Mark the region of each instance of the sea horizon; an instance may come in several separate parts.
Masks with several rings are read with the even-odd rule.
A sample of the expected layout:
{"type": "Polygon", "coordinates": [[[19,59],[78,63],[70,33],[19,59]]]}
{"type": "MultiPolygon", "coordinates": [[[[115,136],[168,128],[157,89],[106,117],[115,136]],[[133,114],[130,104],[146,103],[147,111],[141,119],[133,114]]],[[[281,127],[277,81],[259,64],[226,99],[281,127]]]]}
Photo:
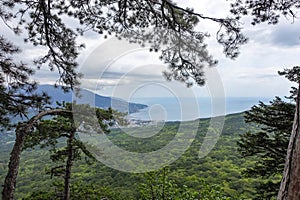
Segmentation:
{"type": "Polygon", "coordinates": [[[204,118],[208,118],[225,115],[240,113],[251,109],[252,106],[257,105],[260,101],[264,103],[268,103],[275,98],[273,97],[227,97],[223,100],[219,98],[214,99],[214,105],[210,97],[206,97],[190,98],[186,97],[182,98],[170,97],[154,97],[146,98],[140,97],[129,100],[131,102],[145,104],[150,106],[135,113],[131,113],[128,117],[130,119],[148,121],[146,120],[157,121],[186,121],[204,118]]]}

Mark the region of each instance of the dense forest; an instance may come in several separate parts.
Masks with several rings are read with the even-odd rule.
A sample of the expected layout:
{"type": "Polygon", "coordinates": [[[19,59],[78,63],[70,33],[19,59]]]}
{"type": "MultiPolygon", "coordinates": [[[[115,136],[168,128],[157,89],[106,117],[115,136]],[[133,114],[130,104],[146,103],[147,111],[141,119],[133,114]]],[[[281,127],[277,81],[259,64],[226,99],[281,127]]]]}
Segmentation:
{"type": "MultiPolygon", "coordinates": [[[[0,115],[1,143],[0,164],[3,200],[24,199],[166,199],[274,199],[278,191],[278,200],[299,199],[300,153],[299,127],[300,119],[300,67],[295,65],[293,69],[286,69],[279,73],[299,86],[292,91],[291,101],[295,104],[285,104],[278,98],[271,102],[271,107],[262,104],[245,113],[245,117],[241,114],[227,116],[225,125],[217,144],[207,157],[199,158],[199,150],[206,132],[219,132],[209,128],[209,119],[186,122],[167,122],[158,134],[146,140],[142,140],[126,135],[123,129],[110,129],[114,123],[126,124],[123,114],[111,109],[92,108],[88,105],[68,104],[60,103],[57,108],[50,105],[49,96],[45,93],[40,94],[36,92],[39,83],[52,76],[51,82],[67,91],[78,91],[83,75],[77,67],[82,65],[80,56],[91,33],[106,39],[113,36],[117,39],[137,44],[141,47],[148,45],[147,51],[160,53],[158,57],[167,67],[162,73],[167,81],[176,80],[190,87],[194,85],[201,86],[207,84],[206,68],[216,66],[218,62],[210,50],[220,48],[228,59],[236,59],[239,55],[241,46],[250,41],[243,31],[248,23],[254,26],[263,24],[276,25],[285,18],[293,24],[298,19],[299,1],[293,0],[282,1],[276,0],[229,0],[227,9],[219,2],[213,4],[213,8],[221,7],[227,13],[212,12],[183,5],[178,1],[164,0],[120,0],[90,1],[56,0],[0,0],[0,9],[1,30],[0,37],[0,115]],[[109,138],[121,148],[142,153],[161,148],[173,138],[180,144],[181,138],[176,138],[175,134],[197,132],[196,138],[190,147],[177,161],[158,171],[141,174],[126,173],[111,169],[100,163],[90,151],[88,146],[77,136],[79,127],[82,131],[109,134],[109,138]],[[214,35],[218,47],[214,47],[207,38],[214,35]],[[49,69],[44,75],[35,74],[36,70],[49,69]],[[218,28],[212,29],[207,27],[208,22],[218,28]],[[12,120],[12,116],[18,116],[18,123],[12,120]],[[86,123],[77,123],[76,116],[86,123]],[[26,56],[20,52],[29,49],[26,56]],[[88,117],[93,110],[95,117],[88,117]],[[34,116],[30,116],[31,111],[35,111],[34,116]],[[91,129],[97,124],[99,128],[91,129]],[[181,125],[185,130],[178,129],[181,125]]],[[[116,53],[118,58],[125,53],[118,45],[100,53],[105,55],[103,66],[111,64],[113,59],[109,53],[116,53]]],[[[126,129],[126,133],[139,134],[147,133],[147,127],[126,129]]],[[[98,82],[99,74],[94,74],[90,84],[95,86],[98,82]]],[[[124,164],[133,166],[137,164],[120,157],[124,164]]],[[[256,62],[266,63],[264,59],[250,58],[256,62]]],[[[268,40],[277,34],[271,29],[268,40]]],[[[240,77],[231,70],[234,78],[240,77]]],[[[252,82],[242,88],[247,90],[252,82]]],[[[294,65],[298,60],[287,65],[294,65]]],[[[271,75],[264,72],[260,75],[271,75]]]]}
{"type": "MultiPolygon", "coordinates": [[[[243,175],[244,171],[254,165],[256,158],[242,158],[238,148],[237,143],[240,139],[240,135],[247,131],[257,129],[254,125],[246,124],[244,120],[243,113],[227,116],[222,134],[213,150],[205,158],[198,158],[199,149],[208,127],[210,119],[206,119],[196,120],[199,127],[196,138],[188,150],[175,162],[166,168],[160,171],[140,174],[136,174],[121,172],[107,167],[101,163],[94,160],[88,162],[83,158],[75,162],[71,181],[72,183],[72,199],[84,198],[83,195],[90,195],[89,199],[97,199],[101,196],[113,199],[142,199],[149,193],[147,183],[157,187],[157,190],[161,189],[159,179],[162,173],[167,173],[164,181],[168,183],[169,191],[173,192],[184,189],[191,194],[195,194],[204,191],[213,196],[207,199],[213,199],[217,197],[212,195],[218,195],[225,199],[254,199],[256,195],[255,187],[261,183],[268,181],[260,178],[249,178],[243,175]]],[[[24,198],[27,199],[56,198],[62,188],[63,180],[61,176],[52,176],[50,172],[52,167],[60,165],[61,161],[53,162],[50,159],[50,153],[47,148],[34,147],[36,148],[29,148],[22,153],[16,193],[16,199],[24,198]]],[[[145,140],[137,139],[126,134],[120,129],[113,129],[108,135],[111,140],[116,144],[131,151],[145,152],[160,148],[170,141],[175,135],[180,122],[167,122],[158,134],[145,140]]],[[[8,132],[1,135],[1,169],[1,181],[2,183],[7,170],[8,156],[14,141],[14,132],[8,132]]],[[[191,131],[197,128],[194,122],[183,122],[184,131],[191,131]]],[[[129,128],[125,131],[145,131],[146,128],[129,128]]],[[[59,142],[58,146],[63,145],[63,141],[59,142]]],[[[169,195],[169,199],[175,199],[169,195]]],[[[185,193],[181,190],[180,194],[185,193]]],[[[180,197],[177,193],[175,196],[180,197]]]]}

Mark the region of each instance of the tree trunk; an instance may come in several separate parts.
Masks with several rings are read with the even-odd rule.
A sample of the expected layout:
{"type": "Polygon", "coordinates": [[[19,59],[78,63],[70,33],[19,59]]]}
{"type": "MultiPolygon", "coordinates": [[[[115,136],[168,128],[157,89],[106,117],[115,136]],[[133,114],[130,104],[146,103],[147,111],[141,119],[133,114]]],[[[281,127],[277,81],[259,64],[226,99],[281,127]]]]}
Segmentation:
{"type": "Polygon", "coordinates": [[[20,161],[20,156],[22,152],[23,149],[26,136],[32,129],[37,121],[41,119],[43,117],[47,115],[67,114],[71,114],[71,112],[67,110],[61,109],[56,109],[52,110],[47,110],[43,111],[30,119],[26,124],[26,122],[22,123],[19,124],[16,129],[16,137],[14,146],[10,155],[10,161],[8,167],[8,172],[5,178],[4,184],[2,192],[2,200],[13,200],[14,198],[14,194],[17,178],[20,161]]]}
{"type": "Polygon", "coordinates": [[[296,108],[293,126],[292,132],[290,138],[285,164],[285,168],[284,170],[283,177],[277,199],[280,200],[299,200],[300,198],[300,132],[300,126],[299,128],[300,122],[300,84],[299,84],[297,93],[296,104],[296,108]]]}
{"type": "Polygon", "coordinates": [[[14,194],[16,183],[18,172],[20,161],[20,157],[24,144],[26,135],[23,128],[22,129],[20,124],[16,130],[16,136],[15,143],[12,150],[10,158],[10,160],[8,168],[8,172],[5,178],[3,191],[2,192],[2,199],[5,200],[13,200],[14,198],[14,194]]]}
{"type": "Polygon", "coordinates": [[[72,132],[68,140],[67,149],[67,158],[65,174],[64,179],[64,200],[69,200],[70,198],[70,184],[71,172],[74,158],[74,154],[73,143],[75,132],[72,131],[72,132]]]}

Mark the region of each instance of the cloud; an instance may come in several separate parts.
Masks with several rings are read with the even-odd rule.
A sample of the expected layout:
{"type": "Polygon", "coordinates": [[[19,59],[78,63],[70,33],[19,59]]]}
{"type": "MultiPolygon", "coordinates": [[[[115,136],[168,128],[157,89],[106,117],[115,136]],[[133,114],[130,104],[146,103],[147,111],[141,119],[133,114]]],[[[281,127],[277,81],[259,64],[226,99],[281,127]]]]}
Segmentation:
{"type": "Polygon", "coordinates": [[[300,45],[300,40],[299,23],[295,24],[278,26],[272,34],[272,40],[271,38],[273,44],[276,44],[288,47],[289,46],[295,46],[300,45]]]}
{"type": "Polygon", "coordinates": [[[98,84],[103,90],[117,85],[137,85],[149,82],[160,82],[165,81],[162,75],[162,71],[166,70],[167,67],[158,59],[158,53],[149,53],[149,48],[143,48],[136,44],[130,44],[123,40],[119,40],[115,38],[106,40],[99,44],[92,50],[88,51],[88,55],[79,70],[84,76],[82,85],[86,87],[94,86],[98,84]],[[90,84],[91,80],[93,80],[94,84],[90,84]]]}
{"type": "MultiPolygon", "coordinates": [[[[277,75],[277,71],[283,69],[284,67],[289,68],[300,64],[300,40],[299,21],[293,24],[289,21],[282,20],[278,25],[274,26],[265,24],[261,24],[254,27],[250,25],[249,19],[245,19],[244,27],[243,31],[250,39],[249,43],[240,48],[241,54],[236,60],[230,60],[224,56],[222,46],[215,41],[215,35],[219,25],[208,20],[202,20],[199,22],[205,24],[198,27],[200,31],[207,31],[211,33],[211,38],[207,39],[209,51],[215,58],[219,60],[218,69],[223,82],[227,96],[263,96],[288,95],[289,88],[292,84],[282,77],[277,75]]],[[[158,58],[158,54],[150,53],[147,48],[142,49],[139,45],[129,44],[126,42],[121,42],[116,39],[103,39],[103,36],[97,34],[89,31],[87,35],[79,37],[78,41],[86,43],[86,48],[82,50],[78,60],[80,66],[78,70],[84,74],[82,81],[82,86],[97,91],[102,94],[113,94],[121,97],[131,91],[135,91],[138,89],[140,95],[150,96],[157,95],[166,95],[166,93],[153,86],[147,86],[155,83],[164,85],[169,88],[178,87],[181,91],[186,89],[184,84],[176,82],[167,82],[162,75],[162,71],[168,68],[158,58]]],[[[178,4],[184,7],[194,7],[197,12],[202,13],[207,16],[227,17],[229,12],[228,7],[229,1],[190,0],[192,1],[179,0],[178,4]]],[[[22,37],[15,36],[11,31],[4,27],[6,26],[1,24],[1,33],[20,46],[24,51],[17,57],[28,63],[34,58],[42,54],[44,50],[43,48],[37,48],[23,43],[22,37]]],[[[46,66],[33,77],[41,83],[53,83],[57,80],[58,76],[57,72],[50,72],[46,66]]],[[[207,88],[193,87],[198,95],[208,95],[207,88]]]]}
{"type": "Polygon", "coordinates": [[[88,89],[93,89],[97,88],[103,91],[106,90],[111,90],[112,88],[123,87],[128,89],[140,87],[141,85],[157,83],[163,83],[163,84],[167,82],[163,76],[162,77],[162,72],[165,66],[146,65],[142,65],[134,68],[128,67],[127,70],[119,71],[115,68],[113,66],[105,71],[102,75],[97,77],[99,78],[94,79],[90,77],[85,78],[81,81],[83,87],[91,87],[88,89]]]}
{"type": "Polygon", "coordinates": [[[280,47],[281,49],[282,47],[286,48],[298,46],[300,45],[300,30],[299,32],[300,21],[294,21],[296,22],[292,23],[289,21],[284,21],[283,19],[276,25],[260,24],[253,27],[254,26],[250,26],[245,30],[246,35],[250,38],[251,42],[261,43],[262,44],[280,47]]]}
{"type": "MultiPolygon", "coordinates": [[[[136,91],[139,87],[139,95],[150,96],[155,96],[169,95],[162,90],[152,89],[156,87],[146,87],[146,85],[158,83],[164,84],[168,87],[172,84],[177,87],[182,86],[182,90],[186,89],[184,84],[173,81],[170,83],[166,81],[162,75],[162,71],[168,67],[160,62],[156,54],[149,53],[147,49],[141,49],[138,46],[136,51],[127,46],[121,48],[124,50],[130,48],[119,56],[116,52],[121,50],[116,42],[112,45],[102,44],[110,41],[106,40],[102,43],[94,45],[94,49],[88,51],[88,54],[80,69],[85,75],[81,86],[90,89],[104,95],[113,95],[117,97],[124,98],[128,93],[136,91]]],[[[225,58],[222,52],[221,46],[217,44],[213,44],[212,48],[216,58],[219,58],[219,64],[217,68],[222,78],[225,89],[228,96],[264,96],[271,97],[277,95],[287,95],[291,84],[287,81],[277,75],[277,71],[283,69],[283,67],[291,67],[299,63],[298,53],[300,50],[300,46],[291,46],[283,48],[279,45],[276,45],[271,42],[264,42],[255,38],[241,48],[241,54],[236,60],[232,60],[225,58]]],[[[207,96],[206,88],[193,87],[197,94],[207,96]]],[[[56,78],[44,72],[43,74],[39,74],[42,81],[48,81],[45,79],[56,78]]],[[[265,29],[266,33],[269,30],[265,29]]]]}
{"type": "Polygon", "coordinates": [[[239,79],[246,80],[246,79],[250,81],[250,80],[254,80],[258,81],[262,80],[271,79],[276,78],[274,79],[278,78],[278,75],[272,74],[256,74],[252,72],[254,71],[250,71],[253,73],[241,74],[240,74],[235,78],[239,79]]]}

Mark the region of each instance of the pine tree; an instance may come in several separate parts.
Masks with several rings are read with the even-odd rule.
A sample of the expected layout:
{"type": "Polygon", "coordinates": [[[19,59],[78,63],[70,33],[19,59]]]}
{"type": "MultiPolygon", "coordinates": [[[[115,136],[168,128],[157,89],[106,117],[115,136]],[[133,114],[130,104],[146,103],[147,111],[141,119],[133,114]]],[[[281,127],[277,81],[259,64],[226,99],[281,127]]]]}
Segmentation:
{"type": "Polygon", "coordinates": [[[282,179],[278,195],[278,199],[300,199],[300,192],[299,190],[300,182],[298,177],[300,176],[300,142],[299,138],[300,132],[299,134],[300,116],[300,66],[296,66],[291,69],[286,69],[282,72],[279,71],[280,75],[284,75],[287,79],[298,84],[298,87],[296,91],[296,105],[294,118],[293,122],[293,126],[290,138],[286,156],[285,161],[285,165],[282,179]]]}
{"type": "MultiPolygon", "coordinates": [[[[105,110],[92,108],[87,105],[77,105],[66,103],[68,104],[63,104],[62,108],[53,109],[42,112],[27,122],[19,124],[16,131],[17,135],[16,143],[13,148],[10,164],[9,171],[6,177],[2,195],[3,199],[12,199],[14,192],[18,170],[21,151],[27,148],[39,145],[42,147],[48,146],[52,146],[54,154],[50,157],[54,161],[65,160],[64,173],[64,190],[63,199],[70,199],[70,181],[73,162],[80,157],[80,152],[82,152],[88,157],[93,159],[93,155],[89,152],[84,144],[76,137],[76,132],[81,124],[77,124],[78,121],[74,121],[74,114],[82,120],[86,122],[85,126],[94,126],[96,122],[100,127],[97,129],[102,133],[107,133],[109,125],[113,122],[113,112],[111,109],[105,110]],[[57,150],[55,147],[60,138],[66,138],[66,147],[57,150]],[[53,115],[53,119],[43,120],[43,117],[49,116],[53,115]],[[96,112],[96,117],[92,117],[88,113],[92,112],[96,112]],[[74,113],[74,108],[78,112],[74,113]]],[[[57,170],[61,169],[61,166],[53,169],[53,174],[56,174],[57,170]]]]}
{"type": "Polygon", "coordinates": [[[10,199],[14,199],[14,193],[16,185],[17,178],[19,167],[21,154],[24,148],[25,139],[28,134],[32,132],[37,122],[46,116],[51,116],[60,114],[61,115],[66,115],[72,114],[68,111],[63,109],[52,109],[50,110],[46,110],[42,111],[38,114],[27,121],[18,123],[18,124],[15,131],[16,135],[16,137],[14,145],[10,155],[10,160],[8,166],[8,171],[4,181],[3,189],[2,194],[2,198],[3,200],[10,199]]]}
{"type": "Polygon", "coordinates": [[[238,47],[248,41],[241,33],[241,29],[239,21],[234,18],[221,18],[205,16],[205,14],[195,12],[193,9],[177,6],[174,2],[167,0],[152,1],[148,0],[138,0],[130,1],[126,0],[116,1],[109,0],[105,1],[94,0],[90,1],[56,0],[58,1],[32,0],[21,1],[11,0],[4,0],[0,2],[0,14],[5,23],[16,33],[22,31],[26,31],[25,42],[29,42],[36,46],[42,46],[47,48],[48,52],[42,57],[34,61],[39,66],[48,65],[51,70],[58,70],[60,75],[59,82],[72,88],[78,83],[79,74],[75,73],[77,64],[76,59],[81,49],[84,45],[76,43],[76,39],[80,34],[84,34],[88,31],[93,31],[106,37],[113,34],[120,38],[143,45],[149,43],[151,47],[151,51],[161,51],[160,58],[169,65],[169,70],[165,73],[166,77],[184,82],[189,86],[191,83],[191,77],[199,86],[204,84],[204,78],[203,67],[207,65],[211,66],[216,64],[216,61],[210,56],[204,39],[210,35],[203,30],[197,31],[196,26],[203,21],[210,21],[220,25],[220,30],[216,33],[218,42],[223,45],[225,55],[231,58],[235,58],[238,54],[238,47]],[[70,19],[74,22],[75,26],[70,25],[66,23],[66,19],[70,19]],[[151,31],[147,31],[150,27],[151,31]]]}
{"type": "Polygon", "coordinates": [[[300,7],[300,2],[295,0],[288,0],[284,1],[278,0],[267,0],[263,1],[257,0],[235,0],[235,2],[231,4],[232,10],[231,8],[231,12],[235,15],[236,15],[237,19],[244,15],[249,15],[253,16],[252,25],[261,24],[259,23],[277,24],[282,16],[283,16],[287,19],[291,19],[293,21],[297,19],[297,11],[300,7]]]}
{"type": "MultiPolygon", "coordinates": [[[[36,124],[36,129],[33,133],[28,134],[25,142],[25,148],[32,147],[38,145],[43,148],[43,147],[50,146],[51,147],[50,151],[52,152],[51,159],[53,162],[59,164],[58,166],[54,166],[51,170],[51,177],[58,175],[58,176],[63,175],[64,179],[64,189],[62,197],[66,200],[70,199],[71,194],[70,189],[71,178],[73,163],[77,160],[81,159],[83,153],[87,159],[95,160],[94,156],[90,153],[83,142],[81,142],[77,135],[77,131],[85,131],[78,128],[83,124],[78,124],[78,121],[73,119],[74,115],[68,115],[66,116],[58,116],[51,118],[53,119],[42,120],[36,124]],[[58,148],[57,145],[61,139],[65,139],[66,144],[62,147],[58,148]],[[64,164],[60,165],[62,161],[64,164]]],[[[80,116],[76,115],[84,121],[86,127],[90,122],[94,123],[94,120],[89,119],[90,115],[85,115],[85,113],[90,112],[94,112],[97,117],[98,124],[101,128],[101,133],[109,133],[109,125],[114,123],[113,113],[112,109],[105,110],[97,108],[93,108],[88,105],[77,105],[68,103],[66,104],[62,104],[64,109],[71,111],[75,109],[75,110],[80,112],[80,116]]]]}
{"type": "MultiPolygon", "coordinates": [[[[0,16],[4,23],[17,35],[23,32],[25,42],[31,43],[32,45],[46,48],[47,54],[33,61],[38,69],[47,65],[52,71],[57,70],[59,75],[57,83],[62,85],[66,90],[75,88],[79,83],[80,74],[76,72],[77,64],[76,60],[83,45],[76,42],[77,36],[89,30],[108,35],[114,34],[121,38],[125,38],[131,42],[135,42],[143,45],[150,42],[151,50],[161,51],[161,59],[169,65],[169,71],[163,73],[167,78],[185,82],[189,87],[194,81],[200,85],[205,83],[203,68],[206,65],[212,66],[217,63],[209,54],[204,39],[209,35],[201,31],[197,31],[196,27],[201,20],[208,20],[220,25],[220,29],[217,33],[217,41],[224,46],[224,53],[231,58],[235,58],[238,54],[238,47],[246,42],[246,38],[241,33],[240,23],[235,18],[219,18],[209,17],[195,12],[191,9],[178,6],[173,2],[165,0],[158,1],[140,0],[130,1],[126,0],[116,1],[102,1],[94,0],[90,1],[38,0],[28,0],[24,1],[12,0],[2,0],[0,4],[0,16]],[[66,19],[78,21],[77,27],[72,27],[67,24],[66,19]],[[147,28],[154,30],[146,32],[147,28]]],[[[30,95],[25,98],[19,91],[34,92],[35,84],[29,80],[34,71],[23,64],[17,65],[6,55],[19,51],[2,37],[0,54],[1,68],[1,80],[0,118],[3,125],[9,125],[9,114],[17,114],[26,115],[26,110],[36,103],[39,113],[31,119],[27,119],[16,126],[16,142],[12,151],[9,166],[9,170],[2,195],[2,199],[13,199],[14,189],[18,172],[19,160],[24,143],[24,138],[29,134],[40,119],[47,115],[55,115],[65,113],[65,110],[50,110],[44,107],[46,96],[30,95]],[[13,87],[7,87],[9,83],[13,87]]]]}
{"type": "MultiPolygon", "coordinates": [[[[300,2],[296,0],[289,0],[285,1],[277,0],[267,0],[263,1],[257,0],[235,0],[235,2],[231,4],[232,7],[231,12],[235,15],[238,20],[244,15],[252,16],[252,25],[255,25],[263,23],[271,24],[273,25],[278,23],[281,17],[285,17],[285,19],[289,19],[293,22],[298,19],[297,12],[300,7],[300,2]]],[[[300,199],[300,191],[299,193],[300,182],[297,180],[300,175],[300,160],[297,155],[300,155],[300,145],[297,138],[299,134],[298,135],[299,118],[299,108],[300,84],[297,88],[296,108],[295,115],[292,128],[292,132],[289,143],[285,163],[285,168],[277,199],[279,200],[294,199],[300,199]]],[[[288,79],[299,84],[299,78],[296,77],[299,75],[299,70],[295,66],[293,70],[287,70],[281,74],[286,76],[288,79]]]]}
{"type": "Polygon", "coordinates": [[[9,42],[4,38],[0,35],[0,125],[2,128],[11,128],[12,125],[11,120],[14,116],[26,117],[28,113],[28,108],[34,108],[38,109],[48,102],[48,98],[46,94],[40,94],[42,95],[35,94],[36,82],[30,80],[30,76],[34,74],[34,70],[30,68],[25,64],[21,62],[19,63],[13,60],[14,55],[19,53],[20,49],[9,42]]]}
{"type": "MultiPolygon", "coordinates": [[[[189,86],[194,82],[202,86],[205,82],[203,69],[205,65],[212,66],[217,63],[209,54],[205,40],[208,35],[204,30],[197,31],[195,27],[205,20],[220,24],[220,29],[217,33],[217,40],[224,48],[225,55],[234,59],[238,54],[238,48],[247,41],[241,32],[240,15],[250,12],[254,17],[254,24],[262,22],[277,23],[280,14],[294,18],[296,11],[299,7],[299,1],[274,1],[270,0],[262,2],[258,0],[252,1],[245,1],[237,0],[233,6],[232,13],[236,14],[236,18],[222,18],[210,17],[189,8],[183,8],[168,0],[151,1],[147,0],[136,0],[130,1],[126,0],[114,1],[108,0],[102,1],[94,0],[90,1],[38,0],[27,0],[23,1],[13,0],[1,0],[0,5],[0,16],[3,21],[14,33],[18,34],[23,31],[25,35],[24,41],[37,46],[46,47],[48,53],[34,61],[39,68],[45,65],[52,70],[57,70],[59,74],[58,83],[62,84],[67,89],[73,89],[79,82],[80,75],[76,71],[77,64],[76,60],[83,45],[77,44],[76,40],[79,34],[83,34],[89,30],[108,35],[114,34],[121,38],[143,45],[149,42],[152,50],[161,52],[161,59],[169,65],[169,70],[164,73],[167,78],[184,82],[189,86]],[[77,27],[71,27],[66,23],[66,19],[74,19],[78,22],[77,27]],[[152,32],[146,32],[147,28],[152,28],[152,32]]],[[[30,77],[33,71],[22,64],[18,65],[11,61],[6,59],[6,53],[15,53],[14,47],[5,48],[0,52],[1,70],[1,80],[0,118],[3,125],[9,125],[8,114],[26,114],[26,110],[35,102],[41,112],[36,116],[47,115],[50,111],[41,108],[45,98],[23,98],[25,95],[18,93],[22,90],[33,92],[34,84],[25,77],[30,77]],[[9,72],[3,66],[19,66],[17,70],[9,72]],[[7,76],[16,80],[6,81],[7,76]],[[9,83],[14,86],[12,88],[6,87],[9,83]]],[[[29,133],[32,127],[31,123],[36,124],[37,117],[27,121],[28,125],[19,124],[17,131],[23,135],[29,133]]],[[[5,39],[0,39],[4,47],[9,46],[5,39]]],[[[23,149],[22,145],[15,148],[23,149]]],[[[20,153],[19,149],[14,153],[20,153]]],[[[16,154],[15,158],[21,156],[16,154]]],[[[13,198],[10,194],[8,198],[13,198]]]]}
{"type": "MultiPolygon", "coordinates": [[[[244,172],[247,177],[261,177],[266,180],[276,180],[276,177],[281,175],[284,168],[285,158],[289,139],[292,128],[295,107],[294,103],[290,103],[283,101],[281,98],[277,97],[268,104],[261,102],[257,105],[253,106],[250,110],[245,113],[245,121],[255,126],[254,131],[249,131],[242,135],[238,145],[239,146],[238,150],[243,157],[256,157],[257,161],[253,167],[249,168],[244,172]]],[[[265,183],[261,183],[257,188],[257,199],[269,199],[277,195],[280,183],[280,179],[276,181],[268,181],[265,183]]]]}

